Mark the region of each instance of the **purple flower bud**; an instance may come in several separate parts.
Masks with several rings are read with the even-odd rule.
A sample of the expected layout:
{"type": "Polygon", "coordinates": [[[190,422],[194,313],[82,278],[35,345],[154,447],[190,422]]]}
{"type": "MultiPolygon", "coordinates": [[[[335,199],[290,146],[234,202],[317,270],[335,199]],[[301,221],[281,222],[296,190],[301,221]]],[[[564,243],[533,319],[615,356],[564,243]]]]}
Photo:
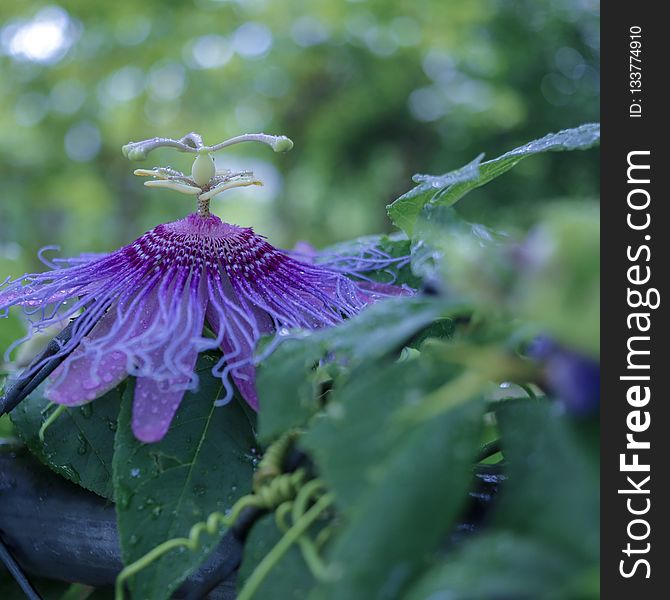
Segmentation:
{"type": "Polygon", "coordinates": [[[540,336],[532,342],[528,352],[530,356],[543,363],[548,388],[565,406],[571,413],[579,415],[590,415],[598,411],[600,400],[600,366],[598,362],[591,358],[579,353],[563,348],[548,336],[540,336]]]}

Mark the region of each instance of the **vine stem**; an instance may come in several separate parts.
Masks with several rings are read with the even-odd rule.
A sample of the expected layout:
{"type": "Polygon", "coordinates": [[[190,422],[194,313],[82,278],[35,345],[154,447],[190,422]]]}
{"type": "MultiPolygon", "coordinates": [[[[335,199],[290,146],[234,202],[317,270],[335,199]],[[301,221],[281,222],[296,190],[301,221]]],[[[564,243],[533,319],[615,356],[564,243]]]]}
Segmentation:
{"type": "Polygon", "coordinates": [[[258,565],[246,582],[236,600],[251,600],[262,582],[272,569],[290,548],[316,520],[334,501],[334,494],[328,493],[322,496],[286,533],[258,565]]]}
{"type": "MultiPolygon", "coordinates": [[[[67,410],[67,406],[60,404],[56,408],[47,418],[43,423],[40,428],[38,434],[39,440],[44,443],[44,436],[46,431],[58,418],[61,414],[67,410]]],[[[50,403],[51,407],[54,403],[50,403]]]]}

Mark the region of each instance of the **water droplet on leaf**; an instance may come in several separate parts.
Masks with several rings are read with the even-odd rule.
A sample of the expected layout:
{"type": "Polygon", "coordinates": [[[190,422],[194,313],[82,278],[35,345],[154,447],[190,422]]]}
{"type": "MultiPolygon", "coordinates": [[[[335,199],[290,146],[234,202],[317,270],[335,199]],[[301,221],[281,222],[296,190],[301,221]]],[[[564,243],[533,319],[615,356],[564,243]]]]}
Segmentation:
{"type": "Polygon", "coordinates": [[[80,433],[77,438],[78,440],[77,454],[81,455],[81,456],[85,455],[88,451],[89,444],[84,435],[80,433]]]}

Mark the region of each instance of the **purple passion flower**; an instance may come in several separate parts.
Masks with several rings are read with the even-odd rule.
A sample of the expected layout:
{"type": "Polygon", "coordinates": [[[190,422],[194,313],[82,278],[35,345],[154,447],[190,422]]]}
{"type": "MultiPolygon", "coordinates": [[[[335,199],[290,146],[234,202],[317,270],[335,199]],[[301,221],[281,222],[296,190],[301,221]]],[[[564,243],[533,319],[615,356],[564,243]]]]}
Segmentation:
{"type": "MultiPolygon", "coordinates": [[[[211,372],[222,379],[226,396],[216,401],[224,405],[234,394],[231,379],[250,407],[258,409],[253,351],[260,336],[294,329],[333,326],[383,297],[412,293],[404,288],[363,280],[365,271],[389,266],[395,259],[376,253],[358,257],[332,257],[327,262],[302,261],[290,253],[275,248],[251,229],[226,223],[209,213],[209,200],[218,192],[233,187],[258,184],[251,173],[216,172],[210,153],[232,142],[206,148],[195,133],[178,140],[154,139],[125,146],[123,151],[131,158],[140,158],[159,144],[198,153],[191,178],[167,168],[135,172],[141,175],[151,174],[158,179],[147,183],[197,196],[199,211],[175,222],[158,225],[129,245],[107,255],[89,255],[69,261],[59,260],[48,273],[29,274],[4,284],[0,290],[0,316],[6,316],[8,307],[21,304],[31,327],[27,338],[54,325],[75,318],[70,339],[63,344],[57,355],[67,357],[49,377],[45,397],[58,404],[73,406],[88,403],[118,385],[129,374],[136,377],[132,422],[133,434],[143,442],[156,442],[165,435],[186,390],[196,389],[198,383],[194,368],[199,351],[220,347],[223,355],[211,372]]],[[[282,150],[290,149],[290,140],[256,134],[233,139],[262,141],[282,150]]],[[[44,364],[37,363],[28,368],[36,373],[44,364]]]]}

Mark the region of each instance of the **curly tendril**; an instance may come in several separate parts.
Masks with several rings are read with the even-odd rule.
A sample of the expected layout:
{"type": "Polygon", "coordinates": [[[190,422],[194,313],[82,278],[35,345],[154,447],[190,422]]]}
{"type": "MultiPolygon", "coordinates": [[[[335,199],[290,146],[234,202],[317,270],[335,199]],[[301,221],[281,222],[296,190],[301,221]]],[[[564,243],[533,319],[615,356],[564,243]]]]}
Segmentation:
{"type": "Polygon", "coordinates": [[[323,562],[318,553],[326,538],[314,541],[307,535],[308,528],[334,503],[334,494],[326,492],[326,484],[318,479],[309,479],[306,469],[299,469],[291,473],[283,473],[281,468],[287,454],[300,434],[299,430],[291,430],[283,435],[267,449],[254,478],[254,491],[238,500],[228,514],[216,512],[209,515],[206,521],[198,522],[191,527],[188,537],[173,538],[162,543],[139,559],[124,568],[117,577],[115,587],[115,600],[123,600],[126,581],[172,550],[184,547],[194,551],[200,548],[202,534],[216,535],[224,528],[232,527],[246,508],[255,508],[268,511],[276,510],[275,516],[284,535],[257,566],[238,595],[238,600],[250,600],[265,578],[294,543],[298,544],[308,567],[317,580],[331,580],[333,573],[323,562]],[[290,513],[292,524],[288,524],[285,519],[290,513]]]}

